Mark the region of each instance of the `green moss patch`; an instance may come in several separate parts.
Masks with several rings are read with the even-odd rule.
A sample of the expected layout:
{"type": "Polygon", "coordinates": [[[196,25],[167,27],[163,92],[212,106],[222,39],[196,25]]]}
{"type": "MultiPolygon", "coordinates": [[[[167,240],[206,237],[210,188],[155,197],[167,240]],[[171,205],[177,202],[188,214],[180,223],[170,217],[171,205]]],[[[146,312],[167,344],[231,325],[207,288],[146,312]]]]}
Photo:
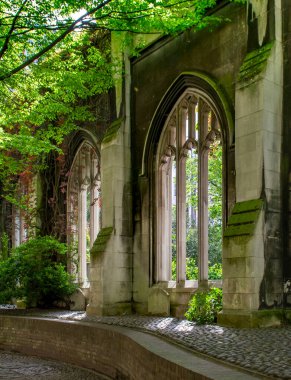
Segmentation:
{"type": "Polygon", "coordinates": [[[100,253],[104,251],[113,231],[113,227],[105,227],[107,228],[102,228],[98,234],[97,238],[95,241],[91,250],[91,253],[92,255],[100,253]]]}
{"type": "Polygon", "coordinates": [[[123,121],[123,118],[118,118],[120,119],[115,120],[108,128],[105,133],[102,143],[107,143],[111,141],[116,138],[117,135],[123,121]]]}
{"type": "Polygon", "coordinates": [[[247,54],[240,69],[238,79],[240,81],[247,81],[252,79],[264,70],[267,64],[267,61],[270,55],[273,43],[269,43],[258,49],[247,54]]]}
{"type": "Polygon", "coordinates": [[[232,214],[229,219],[227,226],[224,232],[224,237],[228,237],[248,235],[252,235],[254,232],[257,220],[258,220],[260,212],[263,206],[263,199],[258,199],[242,202],[236,203],[233,209],[232,214]]]}

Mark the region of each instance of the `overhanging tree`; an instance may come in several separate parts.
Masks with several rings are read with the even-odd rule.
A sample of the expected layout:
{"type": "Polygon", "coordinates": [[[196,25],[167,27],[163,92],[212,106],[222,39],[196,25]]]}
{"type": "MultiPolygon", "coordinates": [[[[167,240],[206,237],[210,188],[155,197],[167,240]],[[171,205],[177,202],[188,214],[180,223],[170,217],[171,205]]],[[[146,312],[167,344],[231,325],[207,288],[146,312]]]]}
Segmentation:
{"type": "Polygon", "coordinates": [[[89,1],[81,0],[51,0],[9,0],[0,2],[0,12],[2,16],[0,20],[0,57],[1,61],[0,74],[0,80],[2,81],[17,73],[41,57],[61,42],[71,33],[79,29],[128,31],[134,33],[170,33],[180,31],[193,26],[201,27],[214,18],[205,17],[205,12],[216,4],[216,0],[102,0],[93,0],[89,1]]]}
{"type": "Polygon", "coordinates": [[[2,0],[0,4],[0,126],[0,180],[16,175],[37,164],[42,164],[41,157],[52,150],[57,150],[64,136],[83,121],[90,120],[92,114],[85,103],[90,97],[107,91],[112,85],[112,66],[107,49],[102,49],[91,41],[92,33],[103,31],[125,31],[131,34],[142,33],[159,33],[163,34],[176,33],[192,27],[202,28],[217,20],[214,16],[207,16],[207,11],[217,4],[215,0],[66,0],[2,0]]]}

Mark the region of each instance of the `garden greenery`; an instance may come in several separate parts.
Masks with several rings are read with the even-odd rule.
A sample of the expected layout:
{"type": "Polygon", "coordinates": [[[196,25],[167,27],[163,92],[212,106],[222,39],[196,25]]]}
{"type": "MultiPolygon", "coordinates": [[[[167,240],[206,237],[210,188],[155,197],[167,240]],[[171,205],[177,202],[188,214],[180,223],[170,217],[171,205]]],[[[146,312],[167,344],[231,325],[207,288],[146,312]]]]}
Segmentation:
{"type": "Polygon", "coordinates": [[[53,306],[55,302],[61,300],[66,301],[76,288],[71,276],[66,272],[65,267],[67,248],[66,244],[60,242],[51,237],[48,236],[44,237],[38,237],[30,240],[13,249],[9,257],[5,258],[0,261],[0,303],[11,303],[13,299],[25,299],[27,306],[33,307],[37,306],[44,307],[48,307],[53,306]]]}
{"type": "MultiPolygon", "coordinates": [[[[186,260],[186,276],[187,280],[198,280],[198,266],[196,261],[195,258],[191,257],[187,257],[186,260]]],[[[212,264],[212,266],[209,261],[208,274],[209,281],[210,280],[217,280],[222,279],[222,264],[221,262],[212,264]]],[[[176,256],[172,261],[172,280],[176,280],[176,256]]]]}
{"type": "Polygon", "coordinates": [[[222,310],[222,290],[218,288],[212,288],[208,290],[198,290],[191,299],[189,303],[189,307],[185,315],[186,318],[191,321],[195,321],[198,324],[209,324],[217,322],[217,316],[218,312],[222,310]]]}

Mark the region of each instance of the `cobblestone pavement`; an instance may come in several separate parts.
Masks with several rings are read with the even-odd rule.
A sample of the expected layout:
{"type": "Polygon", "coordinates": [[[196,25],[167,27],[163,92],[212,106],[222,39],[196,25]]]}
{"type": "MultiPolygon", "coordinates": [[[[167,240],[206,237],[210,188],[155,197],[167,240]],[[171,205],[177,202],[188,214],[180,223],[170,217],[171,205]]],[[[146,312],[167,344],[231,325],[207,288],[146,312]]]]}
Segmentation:
{"type": "Polygon", "coordinates": [[[5,351],[0,351],[0,380],[59,380],[104,380],[108,378],[97,374],[91,371],[49,360],[40,359],[40,358],[22,355],[5,351]]]}
{"type": "Polygon", "coordinates": [[[125,327],[151,333],[177,343],[197,352],[202,353],[225,362],[229,363],[278,379],[291,379],[291,326],[287,326],[274,328],[265,328],[241,329],[229,328],[213,325],[200,326],[195,323],[170,317],[149,317],[139,316],[101,317],[87,316],[85,312],[59,311],[55,312],[51,311],[29,311],[23,312],[11,310],[0,310],[1,313],[17,315],[17,314],[65,320],[72,320],[84,322],[92,322],[125,327]]]}

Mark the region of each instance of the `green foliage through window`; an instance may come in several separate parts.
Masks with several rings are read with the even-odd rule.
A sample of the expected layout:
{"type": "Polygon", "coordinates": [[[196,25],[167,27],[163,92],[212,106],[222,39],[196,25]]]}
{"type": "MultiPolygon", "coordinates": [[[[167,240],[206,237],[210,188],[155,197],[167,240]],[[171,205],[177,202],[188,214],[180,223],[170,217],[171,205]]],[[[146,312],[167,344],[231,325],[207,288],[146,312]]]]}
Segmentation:
{"type": "MultiPolygon", "coordinates": [[[[198,280],[198,265],[195,259],[190,257],[191,258],[186,258],[186,278],[189,280],[198,280]]],[[[208,270],[208,276],[209,280],[217,280],[222,279],[222,263],[214,263],[213,265],[209,265],[208,270]]],[[[172,280],[176,280],[176,259],[175,257],[172,261],[172,280]]]]}
{"type": "Polygon", "coordinates": [[[194,321],[198,324],[209,324],[217,322],[217,313],[222,310],[222,290],[218,288],[212,288],[208,290],[198,290],[193,296],[189,303],[189,307],[185,315],[188,320],[194,321]]]}
{"type": "MultiPolygon", "coordinates": [[[[208,239],[209,279],[222,279],[222,274],[221,264],[222,262],[222,147],[220,141],[215,141],[209,153],[208,166],[208,239]]],[[[191,280],[198,278],[198,270],[197,265],[199,253],[198,248],[198,155],[193,151],[188,156],[186,163],[186,258],[186,279],[191,280]]],[[[172,204],[172,279],[176,280],[176,204],[172,204]]],[[[176,178],[174,174],[173,179],[173,185],[176,186],[176,178]]]]}

